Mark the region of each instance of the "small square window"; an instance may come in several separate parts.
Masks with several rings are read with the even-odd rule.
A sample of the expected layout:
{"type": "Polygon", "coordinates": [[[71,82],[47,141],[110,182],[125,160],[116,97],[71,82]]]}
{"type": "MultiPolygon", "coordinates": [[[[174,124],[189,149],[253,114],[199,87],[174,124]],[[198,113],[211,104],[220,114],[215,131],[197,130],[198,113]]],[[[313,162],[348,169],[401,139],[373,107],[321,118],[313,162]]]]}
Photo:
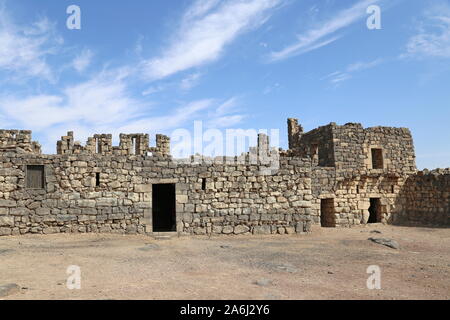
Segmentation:
{"type": "Polygon", "coordinates": [[[44,189],[45,187],[45,170],[43,165],[27,165],[26,170],[26,187],[29,189],[44,189]]]}

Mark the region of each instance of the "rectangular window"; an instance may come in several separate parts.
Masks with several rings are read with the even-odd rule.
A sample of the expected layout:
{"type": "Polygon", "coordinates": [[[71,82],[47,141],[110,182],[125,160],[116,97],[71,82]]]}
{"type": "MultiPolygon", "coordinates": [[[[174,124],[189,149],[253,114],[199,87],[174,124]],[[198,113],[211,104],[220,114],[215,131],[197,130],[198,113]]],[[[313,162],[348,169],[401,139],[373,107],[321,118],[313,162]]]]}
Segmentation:
{"type": "Polygon", "coordinates": [[[382,169],[384,168],[383,153],[382,149],[371,149],[372,161],[372,169],[382,169]]]}
{"type": "Polygon", "coordinates": [[[44,166],[42,165],[28,165],[26,168],[26,187],[29,189],[44,189],[45,187],[45,173],[44,166]]]}
{"type": "Polygon", "coordinates": [[[206,189],[206,180],[204,177],[202,180],[202,190],[205,191],[206,189]]]}
{"type": "Polygon", "coordinates": [[[96,173],[96,186],[99,187],[100,185],[100,173],[96,173]]]}

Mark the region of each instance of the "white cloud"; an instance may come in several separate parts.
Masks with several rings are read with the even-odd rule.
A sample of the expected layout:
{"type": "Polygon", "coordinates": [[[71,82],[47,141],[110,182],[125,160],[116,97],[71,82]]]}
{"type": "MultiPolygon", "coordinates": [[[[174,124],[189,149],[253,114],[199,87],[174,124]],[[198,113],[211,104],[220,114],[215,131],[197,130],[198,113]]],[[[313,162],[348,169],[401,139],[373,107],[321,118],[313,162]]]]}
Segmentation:
{"type": "Polygon", "coordinates": [[[270,14],[270,10],[277,6],[282,0],[230,0],[222,2],[213,0],[197,0],[187,11],[182,20],[181,25],[167,48],[163,50],[164,55],[143,62],[145,77],[154,80],[166,77],[181,71],[200,66],[217,60],[223,52],[225,47],[232,42],[242,33],[259,26],[265,22],[270,14]]]}
{"type": "Polygon", "coordinates": [[[364,0],[358,2],[350,8],[341,11],[334,15],[334,17],[326,21],[321,21],[316,24],[319,25],[297,36],[297,41],[281,50],[273,52],[269,56],[270,61],[277,61],[318,49],[334,42],[340,38],[340,35],[332,36],[337,32],[346,27],[347,27],[366,16],[366,11],[367,7],[380,1],[381,0],[364,0]]]}
{"type": "Polygon", "coordinates": [[[201,73],[195,73],[188,76],[181,81],[180,88],[185,91],[187,91],[191,89],[197,85],[202,75],[201,73]]]}
{"type": "Polygon", "coordinates": [[[248,116],[244,114],[237,113],[240,102],[240,97],[233,97],[229,99],[218,105],[216,109],[208,114],[208,120],[205,127],[218,129],[219,128],[229,128],[234,126],[238,124],[244,120],[248,116]]]}
{"type": "Polygon", "coordinates": [[[151,95],[162,91],[167,87],[163,85],[155,85],[157,86],[152,86],[148,88],[142,92],[142,95],[145,96],[151,95]]]}
{"type": "Polygon", "coordinates": [[[0,9],[0,70],[10,73],[13,78],[39,77],[49,80],[53,80],[53,74],[51,68],[46,61],[47,57],[55,54],[62,43],[62,39],[55,34],[53,25],[45,18],[37,21],[28,26],[19,26],[13,23],[10,17],[3,6],[0,9]]]}
{"type": "Polygon", "coordinates": [[[75,70],[80,73],[84,72],[91,63],[92,62],[93,54],[91,50],[89,49],[85,49],[73,60],[72,65],[75,70]]]}
{"type": "Polygon", "coordinates": [[[238,124],[243,121],[246,117],[246,115],[236,114],[238,115],[233,115],[225,116],[214,118],[208,121],[207,123],[207,127],[210,128],[230,128],[238,124]]]}
{"type": "Polygon", "coordinates": [[[425,18],[418,28],[418,33],[410,38],[407,44],[406,53],[401,56],[403,58],[409,57],[418,58],[430,57],[441,58],[450,58],[450,5],[442,2],[438,5],[436,5],[429,9],[425,14],[425,18]]]}
{"type": "Polygon", "coordinates": [[[18,97],[10,95],[0,96],[0,109],[4,115],[13,123],[29,128],[33,128],[39,130],[43,130],[47,128],[58,124],[70,122],[82,122],[94,128],[104,127],[110,124],[115,124],[129,120],[136,116],[137,112],[146,106],[132,98],[128,94],[126,86],[122,81],[107,81],[103,79],[94,79],[89,81],[69,87],[63,90],[61,95],[34,95],[22,97],[18,97]]]}
{"type": "Polygon", "coordinates": [[[327,80],[331,83],[336,85],[352,78],[354,73],[373,68],[379,65],[385,61],[382,59],[377,59],[372,61],[366,62],[357,62],[350,65],[346,67],[344,71],[337,71],[330,74],[322,78],[321,80],[327,80]]]}
{"type": "Polygon", "coordinates": [[[218,107],[216,110],[216,114],[219,116],[228,114],[234,111],[237,107],[239,98],[237,97],[232,97],[220,105],[218,107]]]}

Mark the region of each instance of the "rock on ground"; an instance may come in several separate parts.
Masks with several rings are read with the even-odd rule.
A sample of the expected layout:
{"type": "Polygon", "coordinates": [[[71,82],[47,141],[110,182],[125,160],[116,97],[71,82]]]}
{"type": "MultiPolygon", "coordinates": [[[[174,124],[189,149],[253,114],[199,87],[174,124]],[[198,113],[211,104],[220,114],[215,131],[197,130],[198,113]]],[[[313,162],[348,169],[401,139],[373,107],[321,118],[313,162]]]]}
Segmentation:
{"type": "Polygon", "coordinates": [[[369,240],[375,243],[379,244],[395,249],[400,249],[400,245],[395,240],[382,238],[370,238],[367,240],[369,240]]]}
{"type": "Polygon", "coordinates": [[[4,285],[1,285],[0,288],[0,297],[5,297],[11,295],[16,294],[20,292],[20,287],[16,284],[8,284],[4,285]]]}

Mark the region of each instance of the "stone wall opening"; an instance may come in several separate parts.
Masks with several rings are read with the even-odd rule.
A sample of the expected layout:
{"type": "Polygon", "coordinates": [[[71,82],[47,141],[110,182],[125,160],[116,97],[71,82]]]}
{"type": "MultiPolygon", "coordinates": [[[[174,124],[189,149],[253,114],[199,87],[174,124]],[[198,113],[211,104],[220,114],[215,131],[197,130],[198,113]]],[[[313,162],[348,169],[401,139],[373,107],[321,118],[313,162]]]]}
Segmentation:
{"type": "Polygon", "coordinates": [[[205,191],[206,191],[206,178],[203,178],[202,181],[202,190],[205,191]]]}
{"type": "Polygon", "coordinates": [[[96,187],[99,187],[100,185],[100,173],[96,173],[96,187]]]}
{"type": "Polygon", "coordinates": [[[175,184],[154,184],[152,187],[152,198],[153,232],[176,232],[176,191],[175,184]]]}
{"type": "Polygon", "coordinates": [[[371,149],[372,161],[372,169],[382,169],[384,168],[383,153],[382,149],[373,148],[375,149],[371,149]]]}
{"type": "Polygon", "coordinates": [[[27,165],[26,168],[26,187],[29,189],[44,189],[45,187],[45,170],[43,165],[27,165]]]}
{"type": "Polygon", "coordinates": [[[321,202],[321,225],[322,227],[331,228],[336,227],[335,211],[334,204],[334,199],[322,199],[321,202]]]}
{"type": "Polygon", "coordinates": [[[369,215],[370,213],[368,223],[380,223],[381,221],[381,199],[379,198],[371,198],[370,200],[369,215]]]}

